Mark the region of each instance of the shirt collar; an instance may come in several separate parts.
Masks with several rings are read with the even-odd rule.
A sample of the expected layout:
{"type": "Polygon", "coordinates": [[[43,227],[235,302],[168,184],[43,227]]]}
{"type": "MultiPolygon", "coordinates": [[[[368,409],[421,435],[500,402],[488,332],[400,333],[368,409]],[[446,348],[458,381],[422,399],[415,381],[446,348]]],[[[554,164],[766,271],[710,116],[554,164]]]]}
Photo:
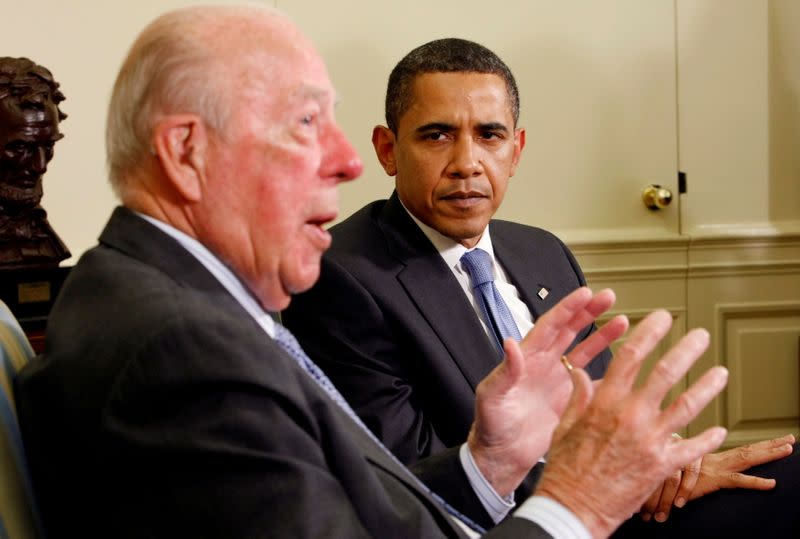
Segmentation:
{"type": "MultiPolygon", "coordinates": [[[[469,250],[461,244],[443,234],[422,222],[405,207],[401,200],[400,202],[402,207],[408,214],[434,246],[450,268],[455,268],[460,272],[462,271],[460,258],[469,250]]],[[[495,259],[491,238],[488,225],[484,230],[476,246],[476,247],[488,252],[494,265],[495,259]]]]}

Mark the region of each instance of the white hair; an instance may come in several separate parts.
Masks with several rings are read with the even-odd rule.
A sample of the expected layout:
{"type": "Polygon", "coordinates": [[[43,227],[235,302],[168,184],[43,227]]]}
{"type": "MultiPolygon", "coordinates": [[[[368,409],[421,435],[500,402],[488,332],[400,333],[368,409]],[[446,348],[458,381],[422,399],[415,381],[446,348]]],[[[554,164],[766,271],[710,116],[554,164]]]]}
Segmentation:
{"type": "Polygon", "coordinates": [[[234,85],[226,84],[225,59],[215,50],[223,38],[252,21],[282,15],[274,9],[264,6],[208,6],[179,9],[160,16],[144,29],[130,49],[117,77],[109,105],[106,129],[106,151],[109,180],[116,195],[122,198],[131,171],[136,170],[152,150],[150,139],[153,126],[161,115],[173,113],[197,113],[209,127],[224,137],[233,104],[232,98],[228,94],[234,85]]]}

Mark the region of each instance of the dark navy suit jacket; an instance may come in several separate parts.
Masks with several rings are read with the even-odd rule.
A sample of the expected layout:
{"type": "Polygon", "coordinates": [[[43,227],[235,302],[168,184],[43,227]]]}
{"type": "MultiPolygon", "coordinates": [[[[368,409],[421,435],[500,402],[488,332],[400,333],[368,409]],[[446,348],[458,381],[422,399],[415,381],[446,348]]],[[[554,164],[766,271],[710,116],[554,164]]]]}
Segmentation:
{"type": "MultiPolygon", "coordinates": [[[[465,441],[473,417],[475,387],[499,361],[497,352],[451,271],[393,193],[390,199],[371,203],[332,229],[335,242],[323,259],[321,278],[312,290],[294,298],[283,319],[375,433],[407,464],[465,441]]],[[[800,518],[795,506],[800,492],[800,456],[797,451],[790,457],[754,468],[747,473],[776,478],[779,486],[773,491],[723,490],[706,496],[674,511],[667,523],[643,522],[636,516],[623,524],[615,537],[710,537],[739,536],[758,537],[796,535],[800,528],[800,518]]],[[[535,319],[570,292],[585,283],[581,270],[567,247],[552,234],[541,229],[493,219],[489,225],[495,253],[535,319]],[[536,294],[543,286],[550,292],[543,300],[536,294]]],[[[601,377],[611,358],[607,349],[587,368],[594,377],[601,377]]],[[[518,491],[518,501],[530,490],[530,482],[518,491]]],[[[584,339],[595,327],[590,325],[576,340],[584,339]]]]}
{"type": "MultiPolygon", "coordinates": [[[[477,384],[500,362],[498,351],[487,335],[463,290],[437,251],[393,194],[390,199],[369,204],[333,229],[333,246],[324,256],[320,280],[309,292],[296,296],[281,318],[330,377],[370,428],[407,464],[465,441],[474,416],[474,397],[477,384]]],[[[568,248],[555,235],[541,229],[494,219],[489,225],[494,251],[535,320],[570,292],[585,284],[584,276],[568,248]],[[542,287],[550,293],[543,299],[537,294],[542,287]]],[[[607,349],[587,368],[594,377],[602,377],[611,355],[607,349]]],[[[576,339],[581,340],[595,328],[589,325],[576,339]]]]}

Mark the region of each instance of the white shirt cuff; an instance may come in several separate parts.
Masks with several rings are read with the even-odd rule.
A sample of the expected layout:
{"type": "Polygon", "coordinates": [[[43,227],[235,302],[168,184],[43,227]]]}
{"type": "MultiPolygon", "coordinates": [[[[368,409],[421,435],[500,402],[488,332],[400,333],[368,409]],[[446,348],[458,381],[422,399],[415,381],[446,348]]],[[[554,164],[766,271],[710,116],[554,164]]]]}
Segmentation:
{"type": "Polygon", "coordinates": [[[538,524],[553,537],[568,539],[591,539],[591,535],[580,519],[560,503],[550,498],[534,495],[526,500],[514,513],[513,518],[525,518],[538,524]]]}
{"type": "Polygon", "coordinates": [[[495,523],[498,523],[505,518],[509,511],[515,507],[514,496],[513,491],[508,498],[504,498],[499,495],[481,473],[476,464],[465,442],[460,448],[459,455],[462,466],[466,474],[470,484],[485,509],[495,523]]]}

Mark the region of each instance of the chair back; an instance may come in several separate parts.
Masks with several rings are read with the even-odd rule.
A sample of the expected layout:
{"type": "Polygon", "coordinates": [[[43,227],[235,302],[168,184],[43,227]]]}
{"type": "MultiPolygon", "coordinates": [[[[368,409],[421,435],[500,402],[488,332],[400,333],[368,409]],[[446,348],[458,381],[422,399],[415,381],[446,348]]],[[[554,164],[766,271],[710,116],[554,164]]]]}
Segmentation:
{"type": "Polygon", "coordinates": [[[35,353],[16,319],[5,304],[0,300],[0,539],[42,539],[44,536],[35,501],[18,422],[13,392],[13,382],[17,373],[35,353]]]}

